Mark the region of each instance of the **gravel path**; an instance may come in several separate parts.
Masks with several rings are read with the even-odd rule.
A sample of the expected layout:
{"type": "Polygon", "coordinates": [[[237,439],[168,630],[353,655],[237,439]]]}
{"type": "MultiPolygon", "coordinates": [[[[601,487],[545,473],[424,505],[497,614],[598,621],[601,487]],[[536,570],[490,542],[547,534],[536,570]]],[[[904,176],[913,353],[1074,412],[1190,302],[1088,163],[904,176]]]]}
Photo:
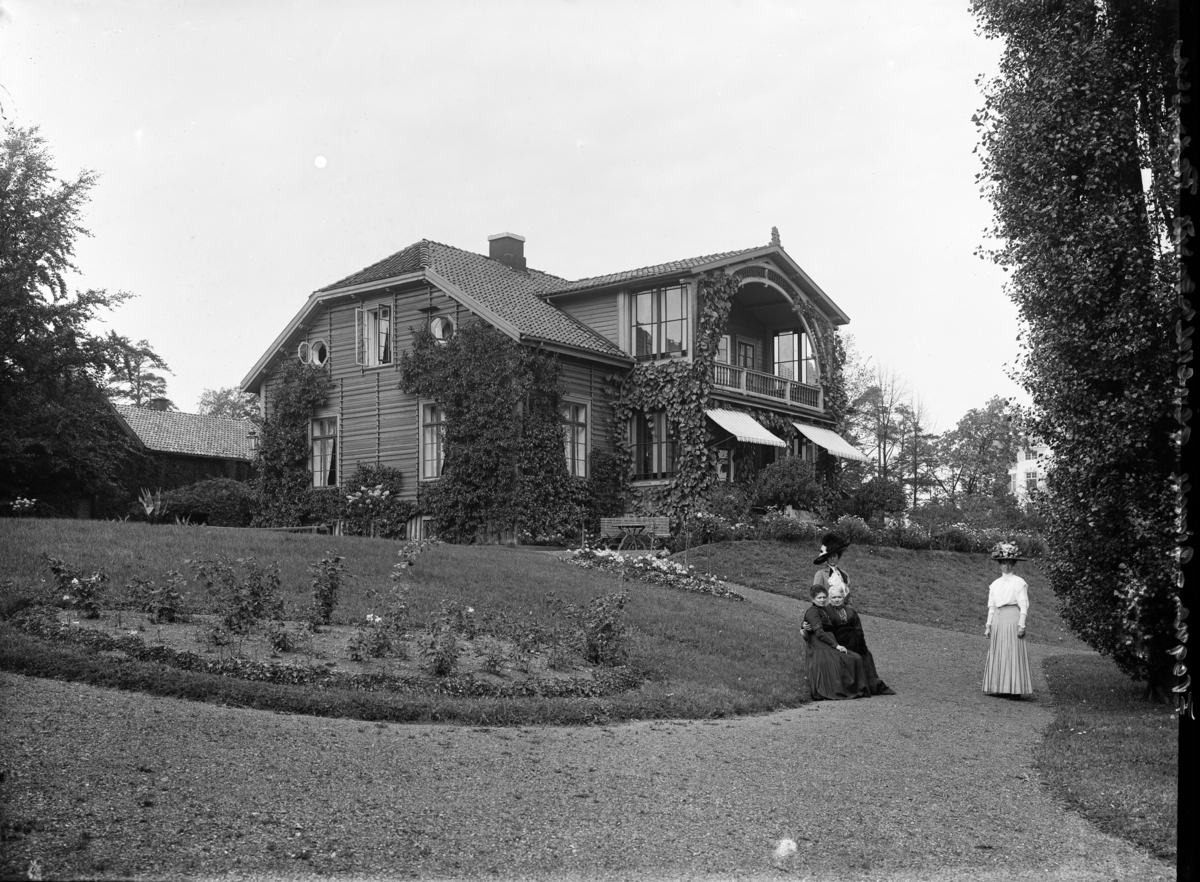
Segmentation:
{"type": "MultiPolygon", "coordinates": [[[[2,675],[4,783],[0,787],[9,821],[36,820],[40,828],[3,844],[8,872],[38,857],[47,878],[107,875],[188,878],[300,879],[315,876],[359,878],[937,880],[1167,880],[1174,869],[1101,832],[1057,804],[1032,768],[1032,747],[1051,718],[1040,659],[1062,649],[1031,645],[1037,697],[1024,703],[985,697],[979,687],[986,647],[984,638],[864,616],[866,633],[884,679],[898,690],[897,696],[829,703],[739,720],[642,722],[598,728],[493,729],[419,725],[379,725],[232,709],[2,675]],[[771,852],[781,837],[797,842],[796,855],[776,864],[771,852]]],[[[797,624],[803,607],[788,598],[740,588],[749,601],[771,606],[797,624]]]]}

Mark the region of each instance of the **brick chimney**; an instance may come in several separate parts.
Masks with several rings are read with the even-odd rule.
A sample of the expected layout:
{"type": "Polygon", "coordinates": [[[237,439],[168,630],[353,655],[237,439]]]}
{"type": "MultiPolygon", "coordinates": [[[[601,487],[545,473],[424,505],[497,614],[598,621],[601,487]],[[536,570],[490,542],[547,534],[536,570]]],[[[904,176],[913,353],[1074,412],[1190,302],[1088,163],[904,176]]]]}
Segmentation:
{"type": "Polygon", "coordinates": [[[526,272],[526,262],[523,251],[525,237],[509,232],[505,232],[489,236],[489,257],[502,263],[517,271],[526,272]]]}
{"type": "Polygon", "coordinates": [[[163,397],[155,397],[148,400],[146,407],[147,409],[156,411],[165,412],[169,410],[171,405],[170,399],[163,397]]]}

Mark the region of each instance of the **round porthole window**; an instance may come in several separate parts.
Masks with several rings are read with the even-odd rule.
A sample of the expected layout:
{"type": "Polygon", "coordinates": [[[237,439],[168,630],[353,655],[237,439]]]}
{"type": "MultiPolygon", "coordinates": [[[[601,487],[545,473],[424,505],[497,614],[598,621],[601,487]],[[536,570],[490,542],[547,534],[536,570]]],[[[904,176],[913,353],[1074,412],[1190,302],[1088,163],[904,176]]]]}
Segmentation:
{"type": "Polygon", "coordinates": [[[326,342],[322,339],[318,339],[311,344],[310,349],[309,363],[314,366],[319,367],[323,367],[327,362],[329,353],[326,342]]]}
{"type": "Polygon", "coordinates": [[[454,335],[455,327],[451,318],[439,316],[433,319],[430,324],[430,330],[435,339],[440,342],[445,343],[454,335]]]}

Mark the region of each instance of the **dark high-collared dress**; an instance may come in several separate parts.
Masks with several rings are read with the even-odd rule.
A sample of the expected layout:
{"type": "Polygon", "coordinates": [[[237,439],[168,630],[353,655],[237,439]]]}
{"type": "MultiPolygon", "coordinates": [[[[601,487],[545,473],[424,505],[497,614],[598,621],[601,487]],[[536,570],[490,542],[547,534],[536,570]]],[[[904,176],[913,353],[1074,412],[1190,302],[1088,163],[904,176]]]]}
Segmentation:
{"type": "Polygon", "coordinates": [[[812,633],[804,636],[808,648],[806,665],[812,700],[837,700],[867,697],[871,694],[862,657],[854,651],[839,652],[830,619],[821,607],[813,605],[804,613],[804,620],[812,627],[812,633]]]}
{"type": "Polygon", "coordinates": [[[866,672],[868,684],[873,695],[888,695],[895,694],[894,690],[887,686],[878,675],[874,658],[867,646],[860,617],[850,604],[846,603],[841,608],[827,605],[824,610],[831,623],[834,636],[838,643],[859,654],[862,658],[866,672]]]}

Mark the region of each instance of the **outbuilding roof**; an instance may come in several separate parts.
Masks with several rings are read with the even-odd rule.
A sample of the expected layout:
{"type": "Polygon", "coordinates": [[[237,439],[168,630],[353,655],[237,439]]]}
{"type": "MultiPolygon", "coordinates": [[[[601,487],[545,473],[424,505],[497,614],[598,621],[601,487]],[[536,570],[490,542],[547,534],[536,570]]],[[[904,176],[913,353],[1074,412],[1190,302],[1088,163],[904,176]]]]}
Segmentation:
{"type": "Polygon", "coordinates": [[[249,461],[254,455],[250,434],[255,427],[251,421],[169,411],[154,410],[125,405],[115,405],[116,412],[147,449],[158,452],[203,457],[249,461]]]}

